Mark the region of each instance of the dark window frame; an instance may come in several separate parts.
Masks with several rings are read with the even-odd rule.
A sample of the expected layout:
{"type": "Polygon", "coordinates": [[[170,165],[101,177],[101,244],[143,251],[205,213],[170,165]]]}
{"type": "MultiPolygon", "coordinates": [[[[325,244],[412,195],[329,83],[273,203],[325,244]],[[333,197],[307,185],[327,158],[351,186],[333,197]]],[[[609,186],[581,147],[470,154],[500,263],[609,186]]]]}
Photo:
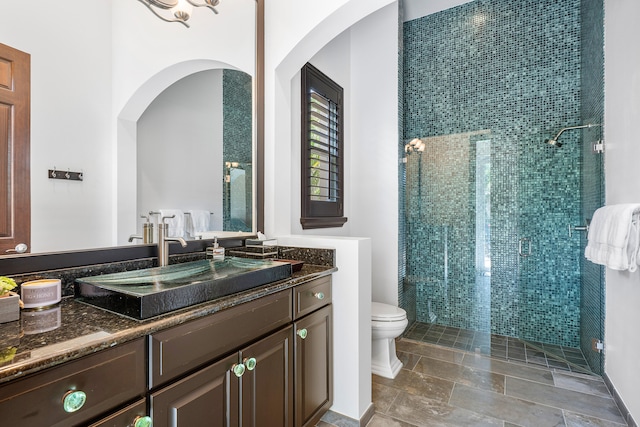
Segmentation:
{"type": "Polygon", "coordinates": [[[308,62],[301,70],[301,105],[302,115],[301,138],[301,224],[304,229],[342,227],[347,220],[344,214],[344,115],[343,88],[308,62]],[[314,118],[311,106],[313,101],[317,106],[318,99],[330,106],[327,119],[328,126],[323,126],[327,140],[326,144],[312,143],[312,132],[317,135],[317,131],[311,129],[314,118]],[[316,96],[312,102],[312,93],[316,96]],[[316,159],[312,166],[312,158],[316,159]]]}

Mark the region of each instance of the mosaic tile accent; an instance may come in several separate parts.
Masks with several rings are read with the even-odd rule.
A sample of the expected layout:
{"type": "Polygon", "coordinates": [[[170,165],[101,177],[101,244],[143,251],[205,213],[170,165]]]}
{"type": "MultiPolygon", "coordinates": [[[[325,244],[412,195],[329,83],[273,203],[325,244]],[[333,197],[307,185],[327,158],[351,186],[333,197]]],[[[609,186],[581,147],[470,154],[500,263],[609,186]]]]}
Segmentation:
{"type": "Polygon", "coordinates": [[[406,181],[401,216],[405,220],[406,280],[416,287],[416,320],[576,348],[580,340],[580,267],[584,245],[580,236],[568,237],[568,225],[582,224],[582,142],[583,131],[564,132],[559,150],[542,142],[563,128],[583,123],[582,109],[581,2],[577,0],[479,0],[405,23],[403,30],[403,141],[419,136],[427,145],[423,154],[412,153],[406,161],[406,181]]]}
{"type": "MultiPolygon", "coordinates": [[[[246,200],[253,201],[252,188],[252,142],[253,138],[252,121],[252,77],[240,71],[225,69],[223,75],[223,162],[237,162],[245,170],[246,200]]],[[[231,218],[230,193],[229,185],[225,185],[225,189],[223,193],[223,229],[231,231],[252,231],[252,225],[250,221],[241,221],[231,218]]],[[[252,202],[248,202],[245,218],[251,219],[252,202]]]]}

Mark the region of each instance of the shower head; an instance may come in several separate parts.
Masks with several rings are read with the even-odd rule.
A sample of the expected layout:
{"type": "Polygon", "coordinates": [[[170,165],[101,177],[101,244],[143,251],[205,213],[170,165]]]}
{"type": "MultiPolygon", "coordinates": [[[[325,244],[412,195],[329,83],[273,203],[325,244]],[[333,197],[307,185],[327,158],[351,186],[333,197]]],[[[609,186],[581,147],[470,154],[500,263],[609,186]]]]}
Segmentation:
{"type": "Polygon", "coordinates": [[[557,148],[560,148],[562,145],[562,143],[558,142],[557,137],[555,138],[545,140],[545,143],[549,144],[557,148]]]}
{"type": "Polygon", "coordinates": [[[545,140],[545,143],[549,144],[559,149],[562,145],[562,143],[558,142],[558,139],[562,133],[568,130],[587,128],[589,128],[597,126],[603,126],[600,124],[585,124],[587,125],[583,125],[568,127],[561,129],[556,135],[556,136],[551,139],[549,139],[545,140]]]}

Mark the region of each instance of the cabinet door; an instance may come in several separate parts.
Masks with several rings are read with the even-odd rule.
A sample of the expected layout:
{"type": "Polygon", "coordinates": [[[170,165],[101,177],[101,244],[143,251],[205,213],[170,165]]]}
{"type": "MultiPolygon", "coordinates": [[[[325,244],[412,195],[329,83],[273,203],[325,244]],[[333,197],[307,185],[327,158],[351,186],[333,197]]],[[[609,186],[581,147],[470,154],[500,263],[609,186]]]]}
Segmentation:
{"type": "Polygon", "coordinates": [[[295,322],[296,339],[295,344],[295,427],[314,426],[319,420],[323,414],[332,404],[333,397],[332,346],[332,306],[329,305],[295,322]]]}
{"type": "Polygon", "coordinates": [[[293,356],[292,327],[290,326],[285,329],[273,334],[241,351],[241,359],[246,368],[241,384],[242,392],[241,410],[243,427],[276,427],[293,427],[293,356]],[[251,368],[255,361],[255,367],[251,368]]]}
{"type": "Polygon", "coordinates": [[[156,392],[152,393],[150,397],[152,418],[154,427],[189,427],[193,426],[228,427],[235,427],[239,425],[238,417],[239,411],[239,378],[233,374],[232,369],[238,357],[236,352],[234,354],[156,392]]]}

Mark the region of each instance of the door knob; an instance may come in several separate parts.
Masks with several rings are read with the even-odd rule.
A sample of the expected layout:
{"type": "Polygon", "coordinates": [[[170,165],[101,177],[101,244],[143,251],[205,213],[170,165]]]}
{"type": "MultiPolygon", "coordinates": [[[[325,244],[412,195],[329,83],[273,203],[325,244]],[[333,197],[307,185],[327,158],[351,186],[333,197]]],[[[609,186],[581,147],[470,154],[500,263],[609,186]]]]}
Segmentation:
{"type": "Polygon", "coordinates": [[[28,250],[28,246],[24,243],[18,243],[20,244],[16,245],[14,249],[7,249],[6,251],[7,253],[11,252],[22,253],[26,252],[28,250]]]}

